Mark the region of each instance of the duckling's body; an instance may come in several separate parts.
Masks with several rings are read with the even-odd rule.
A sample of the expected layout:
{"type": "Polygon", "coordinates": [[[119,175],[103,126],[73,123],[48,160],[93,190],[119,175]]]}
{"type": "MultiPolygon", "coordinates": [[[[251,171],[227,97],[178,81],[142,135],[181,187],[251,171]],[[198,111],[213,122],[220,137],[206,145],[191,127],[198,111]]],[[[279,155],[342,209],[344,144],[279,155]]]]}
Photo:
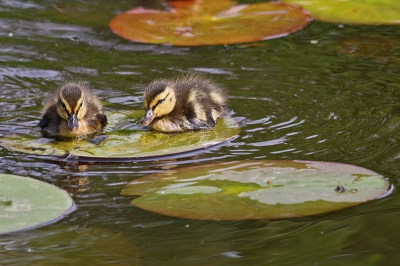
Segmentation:
{"type": "Polygon", "coordinates": [[[41,130],[43,135],[47,137],[88,138],[101,133],[107,122],[107,119],[102,110],[102,106],[96,96],[84,84],[77,82],[69,82],[60,87],[57,91],[50,95],[46,101],[44,106],[42,118],[38,125],[41,130]]]}
{"type": "Polygon", "coordinates": [[[146,112],[141,121],[141,125],[148,125],[151,129],[162,132],[176,132],[211,128],[215,126],[217,119],[221,117],[227,113],[226,100],[226,96],[221,88],[209,80],[197,75],[191,75],[175,80],[159,80],[152,83],[147,87],[144,93],[144,107],[146,112]]]}

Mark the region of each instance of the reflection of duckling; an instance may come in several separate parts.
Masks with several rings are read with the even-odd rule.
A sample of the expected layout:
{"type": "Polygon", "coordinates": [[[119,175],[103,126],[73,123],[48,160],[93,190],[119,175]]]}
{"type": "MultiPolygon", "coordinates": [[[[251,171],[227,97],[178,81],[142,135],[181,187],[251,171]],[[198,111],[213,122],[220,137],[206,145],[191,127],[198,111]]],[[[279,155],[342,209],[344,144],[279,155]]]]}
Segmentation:
{"type": "Polygon", "coordinates": [[[95,95],[82,83],[71,82],[63,85],[54,93],[50,95],[45,104],[42,118],[38,125],[44,136],[51,137],[72,137],[87,138],[95,135],[100,134],[107,122],[107,117],[103,114],[101,104],[95,95]]]}
{"type": "Polygon", "coordinates": [[[164,132],[176,132],[190,130],[206,129],[215,126],[217,119],[227,113],[226,101],[226,97],[222,89],[209,80],[196,75],[190,75],[175,80],[161,80],[155,81],[148,86],[144,93],[144,107],[146,112],[141,121],[141,125],[147,125],[154,130],[164,132]]]}

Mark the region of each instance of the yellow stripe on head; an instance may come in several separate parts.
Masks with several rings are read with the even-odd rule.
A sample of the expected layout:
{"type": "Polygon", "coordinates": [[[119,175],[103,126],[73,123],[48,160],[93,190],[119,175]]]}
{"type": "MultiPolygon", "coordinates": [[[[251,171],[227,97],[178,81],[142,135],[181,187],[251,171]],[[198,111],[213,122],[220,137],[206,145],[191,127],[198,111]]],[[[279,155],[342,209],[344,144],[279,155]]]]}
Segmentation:
{"type": "Polygon", "coordinates": [[[59,105],[57,109],[59,114],[62,118],[67,119],[69,115],[76,114],[78,119],[83,118],[87,111],[86,106],[84,103],[85,97],[84,91],[76,84],[68,84],[61,89],[59,96],[59,105]]]}

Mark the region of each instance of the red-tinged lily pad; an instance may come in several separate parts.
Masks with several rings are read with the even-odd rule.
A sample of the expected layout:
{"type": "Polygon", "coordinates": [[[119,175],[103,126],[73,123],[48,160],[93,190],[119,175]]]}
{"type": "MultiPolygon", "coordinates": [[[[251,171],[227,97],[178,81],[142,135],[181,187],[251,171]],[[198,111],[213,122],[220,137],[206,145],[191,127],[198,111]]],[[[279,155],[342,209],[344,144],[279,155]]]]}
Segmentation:
{"type": "Polygon", "coordinates": [[[355,206],[382,196],[389,191],[391,187],[388,181],[382,176],[367,169],[347,164],[307,161],[255,161],[239,161],[227,162],[184,168],[153,174],[133,180],[122,190],[121,194],[140,196],[131,201],[133,205],[143,209],[161,214],[183,218],[209,220],[275,219],[312,215],[334,211],[349,207],[355,206]]]}
{"type": "Polygon", "coordinates": [[[107,115],[109,122],[104,136],[100,136],[92,140],[78,140],[78,139],[59,141],[54,139],[43,138],[38,135],[14,135],[6,136],[0,140],[0,144],[9,150],[31,154],[66,157],[67,161],[114,162],[148,160],[158,159],[164,156],[184,154],[188,152],[205,149],[217,145],[234,138],[240,133],[240,127],[231,117],[227,117],[217,120],[217,125],[213,128],[208,130],[192,131],[172,134],[162,133],[146,130],[140,126],[139,121],[144,112],[133,111],[132,113],[122,112],[108,113],[107,115]],[[126,129],[127,125],[131,125],[130,129],[126,129]]]}
{"type": "Polygon", "coordinates": [[[350,1],[337,0],[281,0],[285,3],[298,5],[309,11],[314,20],[326,22],[350,24],[364,24],[368,25],[393,24],[400,24],[400,6],[398,0],[348,0],[350,1]]]}
{"type": "Polygon", "coordinates": [[[278,3],[262,3],[242,5],[237,5],[231,0],[195,0],[191,1],[168,1],[169,11],[145,9],[140,7],[118,15],[110,21],[109,26],[114,33],[129,40],[145,43],[160,44],[167,44],[183,46],[217,45],[250,42],[281,37],[301,29],[310,22],[310,16],[300,7],[278,3]]]}
{"type": "Polygon", "coordinates": [[[33,265],[37,266],[54,265],[138,265],[138,248],[129,239],[119,232],[113,231],[108,229],[88,226],[81,223],[81,226],[51,226],[21,233],[2,236],[0,244],[0,260],[2,265],[33,265]]]}
{"type": "Polygon", "coordinates": [[[73,201],[66,191],[47,183],[30,178],[13,175],[4,174],[0,174],[0,234],[8,233],[21,230],[33,228],[45,225],[58,220],[68,211],[73,208],[73,201]]]}

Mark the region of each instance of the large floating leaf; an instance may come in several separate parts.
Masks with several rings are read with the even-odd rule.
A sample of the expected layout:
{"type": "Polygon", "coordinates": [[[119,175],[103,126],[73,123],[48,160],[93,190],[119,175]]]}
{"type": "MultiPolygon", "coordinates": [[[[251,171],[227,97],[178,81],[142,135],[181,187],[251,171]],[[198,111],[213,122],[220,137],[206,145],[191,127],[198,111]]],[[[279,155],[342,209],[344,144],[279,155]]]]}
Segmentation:
{"type": "Polygon", "coordinates": [[[59,266],[66,265],[138,265],[138,254],[137,247],[121,233],[103,228],[96,228],[80,224],[82,226],[66,226],[48,227],[22,233],[6,236],[2,236],[0,244],[0,257],[1,265],[33,265],[38,266],[55,265],[59,266]]]}
{"type": "Polygon", "coordinates": [[[300,8],[280,3],[263,3],[243,5],[237,5],[231,0],[191,0],[187,1],[168,1],[169,11],[151,10],[140,7],[121,14],[113,18],[109,25],[112,31],[123,38],[138,42],[158,44],[168,44],[184,46],[214,45],[240,43],[270,39],[285,36],[306,26],[310,20],[309,15],[300,8]]]}
{"type": "Polygon", "coordinates": [[[390,186],[383,176],[369,170],[360,167],[344,164],[307,161],[236,161],[184,168],[153,174],[133,180],[122,190],[121,195],[141,195],[130,202],[135,206],[161,214],[185,218],[215,220],[266,219],[274,219],[319,214],[357,205],[376,198],[387,192],[390,186]]]}
{"type": "Polygon", "coordinates": [[[400,24],[400,6],[398,0],[348,0],[350,1],[337,0],[281,0],[286,3],[299,5],[309,11],[315,20],[327,22],[353,24],[366,24],[370,25],[389,24],[400,24]]]}
{"type": "Polygon", "coordinates": [[[73,207],[73,201],[66,191],[44,182],[39,181],[31,178],[5,174],[0,174],[0,234],[31,228],[46,224],[56,220],[73,207]]]}
{"type": "MultiPolygon", "coordinates": [[[[127,115],[122,113],[107,114],[110,123],[107,127],[107,131],[105,136],[101,136],[94,140],[70,140],[60,141],[28,135],[7,136],[0,140],[2,145],[8,149],[15,151],[33,154],[42,155],[68,156],[67,160],[92,161],[116,161],[120,160],[127,161],[146,159],[168,155],[178,154],[206,148],[219,144],[232,138],[239,134],[240,129],[237,123],[231,118],[218,119],[217,124],[214,129],[179,133],[173,134],[161,133],[140,129],[138,124],[139,118],[130,121],[131,115],[127,115]],[[134,128],[130,130],[123,128],[127,124],[132,124],[134,128]]],[[[135,112],[133,116],[138,116],[135,112]]]]}

